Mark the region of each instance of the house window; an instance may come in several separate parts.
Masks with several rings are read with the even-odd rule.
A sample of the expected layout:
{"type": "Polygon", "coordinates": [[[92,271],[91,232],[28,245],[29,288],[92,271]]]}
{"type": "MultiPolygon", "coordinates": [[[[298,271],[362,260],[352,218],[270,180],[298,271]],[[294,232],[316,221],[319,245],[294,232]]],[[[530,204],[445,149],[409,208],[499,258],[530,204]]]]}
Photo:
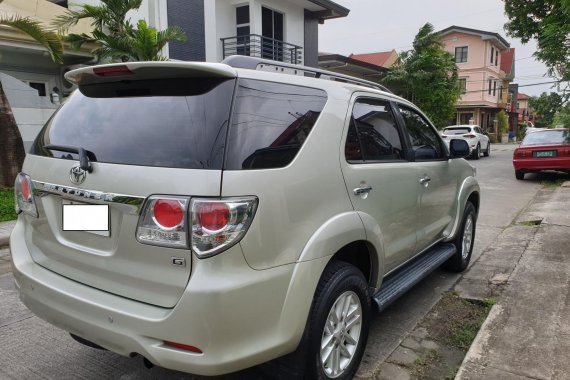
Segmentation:
{"type": "Polygon", "coordinates": [[[492,79],[489,79],[488,82],[488,95],[491,95],[492,93],[492,81],[493,83],[492,79]]]}
{"type": "Polygon", "coordinates": [[[459,89],[461,94],[465,94],[466,92],[466,88],[467,78],[460,78],[458,79],[458,83],[459,89]]]}
{"type": "Polygon", "coordinates": [[[495,66],[499,65],[498,64],[499,59],[498,54],[499,53],[498,49],[496,50],[495,51],[495,66]]]}
{"type": "Polygon", "coordinates": [[[497,85],[497,81],[494,81],[493,84],[493,96],[496,96],[497,85]]]}
{"type": "Polygon", "coordinates": [[[236,8],[236,30],[237,42],[236,53],[240,55],[245,55],[249,56],[250,50],[249,43],[250,45],[250,23],[249,6],[248,5],[244,6],[240,6],[236,8]]]}
{"type": "Polygon", "coordinates": [[[37,90],[39,96],[44,97],[45,97],[47,93],[46,88],[47,87],[45,82],[34,82],[31,81],[27,82],[29,86],[37,90]]]}
{"type": "Polygon", "coordinates": [[[455,62],[458,63],[463,63],[467,62],[468,52],[468,47],[466,46],[462,47],[456,47],[455,50],[455,62]]]}
{"type": "Polygon", "coordinates": [[[265,58],[281,61],[283,60],[283,45],[282,41],[284,40],[284,14],[277,12],[265,7],[262,7],[262,57],[265,58]]]}
{"type": "Polygon", "coordinates": [[[491,47],[490,62],[492,65],[494,62],[494,47],[491,47]]]}

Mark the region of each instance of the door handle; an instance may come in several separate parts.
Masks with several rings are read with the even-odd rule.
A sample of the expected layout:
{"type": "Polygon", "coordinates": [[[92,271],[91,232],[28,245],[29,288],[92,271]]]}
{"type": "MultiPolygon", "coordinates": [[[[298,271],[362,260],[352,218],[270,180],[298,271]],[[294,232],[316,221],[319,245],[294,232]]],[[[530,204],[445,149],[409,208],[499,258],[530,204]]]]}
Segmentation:
{"type": "Polygon", "coordinates": [[[429,176],[425,175],[424,177],[419,180],[421,184],[425,186],[426,187],[428,186],[430,181],[431,181],[431,178],[429,176]]]}
{"type": "Polygon", "coordinates": [[[357,188],[354,189],[353,192],[355,195],[361,195],[369,193],[372,189],[372,187],[368,185],[365,186],[357,188]]]}

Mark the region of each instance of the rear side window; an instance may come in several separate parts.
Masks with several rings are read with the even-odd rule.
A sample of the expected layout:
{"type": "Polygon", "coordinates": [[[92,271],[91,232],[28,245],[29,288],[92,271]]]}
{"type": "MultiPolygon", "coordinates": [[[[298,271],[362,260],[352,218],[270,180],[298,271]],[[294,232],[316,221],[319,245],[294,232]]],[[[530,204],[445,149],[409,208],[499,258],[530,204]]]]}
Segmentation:
{"type": "Polygon", "coordinates": [[[399,160],[405,159],[405,157],[398,128],[389,103],[384,101],[369,99],[359,99],[354,105],[345,148],[345,156],[348,162],[355,163],[360,161],[371,162],[399,160]]]}
{"type": "Polygon", "coordinates": [[[81,147],[93,153],[97,162],[145,166],[196,169],[221,169],[231,104],[235,81],[217,78],[191,78],[185,79],[150,81],[126,81],[117,83],[92,85],[75,92],[49,121],[40,133],[31,149],[30,154],[67,159],[79,159],[76,154],[45,148],[46,145],[81,147]]]}
{"type": "Polygon", "coordinates": [[[240,79],[237,91],[229,134],[226,163],[225,168],[231,170],[279,168],[286,166],[292,161],[302,146],[324,107],[327,99],[326,93],[321,90],[291,85],[254,80],[240,79]]]}

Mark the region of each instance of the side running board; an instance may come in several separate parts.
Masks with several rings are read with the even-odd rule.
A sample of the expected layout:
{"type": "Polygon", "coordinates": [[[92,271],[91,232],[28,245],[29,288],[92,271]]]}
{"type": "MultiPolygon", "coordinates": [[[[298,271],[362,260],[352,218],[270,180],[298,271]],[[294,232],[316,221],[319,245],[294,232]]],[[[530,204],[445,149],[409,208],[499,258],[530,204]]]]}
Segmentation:
{"type": "Polygon", "coordinates": [[[451,242],[434,246],[420,256],[396,271],[383,281],[381,288],[373,297],[377,305],[379,311],[383,310],[398,298],[456,253],[456,248],[451,242]]]}

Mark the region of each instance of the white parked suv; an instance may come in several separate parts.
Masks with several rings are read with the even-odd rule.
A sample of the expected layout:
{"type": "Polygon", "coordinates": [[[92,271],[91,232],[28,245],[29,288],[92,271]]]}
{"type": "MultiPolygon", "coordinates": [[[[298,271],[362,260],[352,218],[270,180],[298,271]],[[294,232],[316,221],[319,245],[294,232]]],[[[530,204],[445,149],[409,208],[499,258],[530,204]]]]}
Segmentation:
{"type": "Polygon", "coordinates": [[[278,358],[280,370],[311,379],[349,379],[355,374],[366,344],[372,308],[381,310],[441,264],[453,272],[466,269],[472,253],[480,195],[474,169],[462,158],[470,152],[464,140],[452,140],[449,151],[427,117],[414,105],[369,82],[309,68],[244,57],[231,57],[222,63],[166,62],[125,63],[84,68],[65,74],[78,88],[41,130],[15,183],[19,217],[10,240],[14,275],[23,303],[40,317],[69,332],[77,341],[127,356],[143,355],[146,363],[202,375],[215,375],[233,372],[278,358]]]}
{"type": "Polygon", "coordinates": [[[489,138],[485,132],[478,126],[474,125],[456,125],[447,127],[443,130],[441,135],[448,147],[450,139],[464,139],[469,145],[471,152],[471,158],[475,159],[479,159],[482,152],[485,157],[489,157],[491,150],[491,146],[489,138]]]}

